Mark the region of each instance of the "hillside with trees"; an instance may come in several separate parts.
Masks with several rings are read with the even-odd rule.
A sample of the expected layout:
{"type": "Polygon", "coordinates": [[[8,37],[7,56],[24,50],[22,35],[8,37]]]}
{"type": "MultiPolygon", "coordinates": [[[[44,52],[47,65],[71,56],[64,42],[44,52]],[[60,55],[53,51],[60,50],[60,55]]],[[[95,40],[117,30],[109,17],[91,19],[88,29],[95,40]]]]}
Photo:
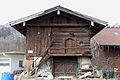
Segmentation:
{"type": "Polygon", "coordinates": [[[26,41],[24,36],[17,31],[13,28],[9,26],[0,25],[0,52],[9,52],[16,51],[25,52],[25,42],[26,44],[25,40],[26,41]]]}

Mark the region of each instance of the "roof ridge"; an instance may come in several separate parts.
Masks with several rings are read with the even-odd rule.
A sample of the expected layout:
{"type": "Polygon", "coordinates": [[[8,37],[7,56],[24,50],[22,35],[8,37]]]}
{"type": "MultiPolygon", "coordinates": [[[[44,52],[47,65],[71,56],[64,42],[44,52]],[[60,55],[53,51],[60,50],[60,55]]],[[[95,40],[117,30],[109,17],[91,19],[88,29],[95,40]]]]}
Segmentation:
{"type": "Polygon", "coordinates": [[[20,19],[13,21],[9,22],[10,25],[13,26],[17,24],[19,24],[26,21],[39,17],[47,14],[58,10],[68,13],[81,18],[94,22],[101,24],[106,26],[107,24],[107,22],[93,17],[83,14],[79,13],[75,11],[73,11],[67,8],[63,7],[59,5],[57,6],[56,6],[52,8],[46,9],[48,10],[41,11],[37,13],[30,15],[26,17],[24,17],[20,19]]]}

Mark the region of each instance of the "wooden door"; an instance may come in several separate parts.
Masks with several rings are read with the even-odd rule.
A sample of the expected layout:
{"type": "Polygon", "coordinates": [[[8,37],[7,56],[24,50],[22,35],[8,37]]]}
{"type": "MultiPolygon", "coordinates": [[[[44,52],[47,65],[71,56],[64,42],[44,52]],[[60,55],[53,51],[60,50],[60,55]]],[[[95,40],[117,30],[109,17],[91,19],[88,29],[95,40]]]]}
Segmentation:
{"type": "Polygon", "coordinates": [[[65,40],[65,43],[66,53],[71,54],[73,49],[74,47],[75,49],[76,45],[74,39],[70,38],[69,38],[65,40]]]}
{"type": "Polygon", "coordinates": [[[76,75],[76,71],[77,59],[76,58],[68,57],[60,57],[62,58],[58,57],[60,58],[54,58],[54,75],[55,77],[62,76],[69,76],[76,75]]]}

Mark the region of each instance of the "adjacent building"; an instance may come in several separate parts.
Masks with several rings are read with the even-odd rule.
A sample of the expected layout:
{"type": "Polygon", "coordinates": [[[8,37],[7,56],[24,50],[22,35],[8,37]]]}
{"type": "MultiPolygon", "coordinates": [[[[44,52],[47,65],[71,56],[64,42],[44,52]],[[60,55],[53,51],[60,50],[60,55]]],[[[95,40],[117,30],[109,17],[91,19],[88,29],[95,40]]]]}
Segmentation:
{"type": "Polygon", "coordinates": [[[112,69],[117,68],[119,73],[120,69],[120,28],[105,28],[101,31],[91,39],[91,45],[93,58],[92,59],[93,65],[98,67],[98,69],[112,69]]]}
{"type": "Polygon", "coordinates": [[[14,71],[24,70],[25,68],[25,52],[3,52],[5,53],[0,53],[0,76],[1,78],[1,73],[7,72],[8,73],[14,73],[14,71]]]}

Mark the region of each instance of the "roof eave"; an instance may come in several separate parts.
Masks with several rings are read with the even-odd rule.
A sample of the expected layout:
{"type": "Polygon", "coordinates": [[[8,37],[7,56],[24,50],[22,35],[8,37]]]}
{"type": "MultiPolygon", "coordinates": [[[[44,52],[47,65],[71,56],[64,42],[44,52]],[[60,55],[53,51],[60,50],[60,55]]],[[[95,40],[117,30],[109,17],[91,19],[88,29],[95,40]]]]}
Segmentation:
{"type": "Polygon", "coordinates": [[[11,26],[15,26],[16,25],[30,20],[36,18],[50,13],[58,10],[71,14],[76,16],[90,21],[95,22],[102,25],[106,26],[109,24],[107,22],[100,20],[96,18],[95,18],[82,14],[79,13],[68,9],[60,6],[56,6],[56,7],[51,8],[47,10],[39,12],[40,13],[33,14],[31,15],[17,20],[9,22],[9,23],[11,26]]]}
{"type": "Polygon", "coordinates": [[[114,44],[115,45],[111,44],[107,45],[109,44],[99,44],[102,46],[120,46],[120,45],[116,45],[114,44]]]}

